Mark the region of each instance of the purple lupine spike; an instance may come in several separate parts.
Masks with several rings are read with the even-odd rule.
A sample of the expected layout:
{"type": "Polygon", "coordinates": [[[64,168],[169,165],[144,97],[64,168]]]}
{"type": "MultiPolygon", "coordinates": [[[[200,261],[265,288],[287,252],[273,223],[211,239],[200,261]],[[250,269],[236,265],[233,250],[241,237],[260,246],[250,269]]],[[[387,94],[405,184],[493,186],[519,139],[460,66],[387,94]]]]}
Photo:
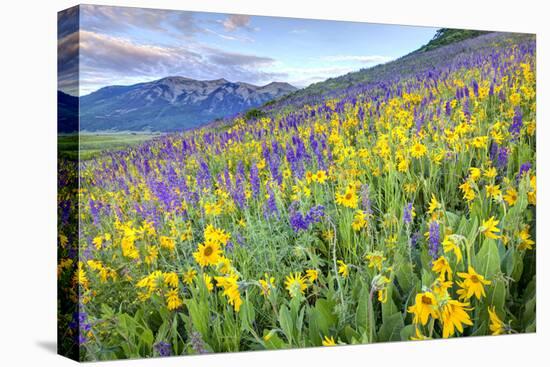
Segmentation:
{"type": "Polygon", "coordinates": [[[520,134],[521,129],[523,124],[523,117],[521,108],[518,105],[515,110],[515,114],[514,115],[512,124],[509,129],[509,131],[514,138],[517,138],[520,134]]]}
{"type": "Polygon", "coordinates": [[[271,188],[269,183],[267,183],[266,186],[266,190],[268,194],[268,197],[264,214],[266,218],[273,216],[279,217],[279,212],[276,203],[275,197],[272,189],[271,188]]]}
{"type": "Polygon", "coordinates": [[[528,173],[532,166],[530,162],[524,162],[520,167],[520,168],[517,178],[518,176],[518,179],[522,177],[524,174],[528,173]]]}
{"type": "Polygon", "coordinates": [[[280,185],[282,182],[282,175],[280,172],[280,159],[279,155],[275,154],[272,154],[269,161],[269,167],[272,178],[280,185]]]}
{"type": "MultiPolygon", "coordinates": [[[[87,341],[87,334],[91,329],[91,325],[88,321],[88,317],[87,313],[82,311],[78,311],[73,314],[72,320],[69,324],[70,328],[76,331],[75,336],[76,340],[79,345],[85,344],[87,341]]],[[[79,306],[79,310],[81,309],[79,306]]]]}
{"type": "Polygon", "coordinates": [[[298,232],[302,230],[306,230],[308,228],[309,224],[306,220],[303,215],[299,210],[298,212],[299,202],[297,201],[293,201],[289,208],[289,219],[292,229],[296,232],[298,232]]]}
{"type": "Polygon", "coordinates": [[[413,219],[412,212],[413,208],[413,204],[412,202],[405,204],[403,215],[403,220],[405,224],[411,224],[413,219]]]}
{"type": "Polygon", "coordinates": [[[324,170],[326,167],[323,155],[322,149],[318,141],[313,139],[312,143],[311,141],[311,146],[315,155],[317,159],[317,163],[319,168],[324,170]]]}
{"type": "Polygon", "coordinates": [[[498,150],[496,159],[497,157],[496,167],[500,169],[503,169],[507,167],[508,161],[508,149],[505,147],[500,147],[498,150]]]}
{"type": "Polygon", "coordinates": [[[492,143],[489,150],[489,156],[491,160],[492,161],[494,162],[496,160],[498,152],[498,148],[499,148],[498,144],[496,142],[492,142],[492,143]]]}
{"type": "Polygon", "coordinates": [[[191,346],[196,353],[201,354],[205,354],[209,351],[205,348],[205,344],[201,334],[197,331],[194,331],[190,333],[190,342],[191,346]]]}
{"type": "Polygon", "coordinates": [[[372,214],[371,202],[369,196],[369,188],[368,184],[363,184],[361,187],[360,194],[362,206],[362,208],[368,215],[372,214]]]}
{"type": "Polygon", "coordinates": [[[421,235],[417,232],[414,232],[411,236],[410,240],[410,244],[411,248],[415,248],[417,247],[420,236],[421,235]]]}
{"type": "Polygon", "coordinates": [[[244,208],[246,205],[246,199],[244,189],[244,183],[245,179],[244,166],[242,162],[243,161],[239,161],[237,168],[237,172],[235,180],[235,184],[234,188],[232,192],[234,200],[240,208],[244,208]]]}
{"type": "Polygon", "coordinates": [[[257,166],[255,163],[252,163],[250,170],[250,182],[253,195],[256,199],[260,191],[260,179],[257,166]]]}
{"type": "Polygon", "coordinates": [[[469,119],[471,115],[469,101],[469,99],[467,99],[464,101],[463,108],[463,112],[465,116],[469,119]]]}
{"type": "Polygon", "coordinates": [[[475,96],[478,97],[479,95],[479,86],[476,80],[475,79],[472,81],[472,85],[473,91],[475,96]]]}
{"type": "Polygon", "coordinates": [[[94,225],[97,227],[101,226],[100,225],[100,206],[98,202],[91,199],[89,201],[90,212],[92,216],[94,225]]]}
{"type": "Polygon", "coordinates": [[[169,343],[162,341],[160,341],[155,344],[154,343],[154,348],[159,354],[162,357],[170,356],[172,351],[171,345],[169,343]]]}
{"type": "Polygon", "coordinates": [[[438,222],[436,221],[431,221],[429,225],[429,252],[433,259],[437,259],[439,253],[440,245],[440,227],[438,222]]]}
{"type": "Polygon", "coordinates": [[[212,179],[210,171],[208,166],[204,160],[201,160],[197,174],[197,184],[200,190],[206,188],[211,189],[212,185],[212,179]]]}
{"type": "Polygon", "coordinates": [[[324,217],[325,213],[325,207],[321,205],[316,205],[318,206],[311,207],[306,216],[306,220],[311,224],[312,223],[317,223],[324,217]]]}

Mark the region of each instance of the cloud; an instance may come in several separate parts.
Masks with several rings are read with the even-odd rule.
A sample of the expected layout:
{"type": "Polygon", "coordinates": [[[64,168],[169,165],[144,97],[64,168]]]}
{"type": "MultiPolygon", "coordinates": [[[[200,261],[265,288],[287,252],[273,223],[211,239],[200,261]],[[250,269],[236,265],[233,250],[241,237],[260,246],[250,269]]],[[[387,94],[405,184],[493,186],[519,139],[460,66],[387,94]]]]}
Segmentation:
{"type": "Polygon", "coordinates": [[[253,30],[250,26],[250,22],[251,18],[249,15],[240,15],[232,14],[234,15],[229,15],[222,23],[226,31],[227,31],[231,32],[241,28],[249,30],[253,30]]]}
{"type": "Polygon", "coordinates": [[[186,36],[192,36],[198,33],[204,32],[203,28],[198,25],[193,12],[155,9],[107,6],[99,5],[80,5],[83,23],[81,26],[84,29],[101,32],[114,31],[122,31],[134,28],[168,32],[175,31],[186,36]]]}
{"type": "Polygon", "coordinates": [[[228,65],[233,66],[237,65],[246,66],[258,67],[272,65],[275,61],[273,58],[244,54],[225,51],[208,47],[204,47],[203,50],[209,54],[209,59],[216,64],[223,65],[228,65]]]}
{"type": "Polygon", "coordinates": [[[58,39],[65,37],[70,34],[77,31],[79,27],[79,6],[74,6],[76,7],[69,8],[65,10],[58,12],[58,21],[57,25],[58,29],[58,39]]]}
{"type": "Polygon", "coordinates": [[[297,87],[301,88],[317,82],[323,81],[327,79],[343,75],[358,69],[352,66],[330,66],[328,67],[307,67],[299,68],[295,67],[289,68],[284,68],[280,69],[281,72],[289,76],[287,82],[297,87]]]}
{"type": "Polygon", "coordinates": [[[208,28],[204,28],[204,31],[215,35],[225,40],[233,41],[248,42],[250,43],[255,41],[251,38],[246,36],[233,34],[232,35],[224,34],[219,33],[213,30],[208,28]]]}
{"type": "Polygon", "coordinates": [[[199,44],[190,44],[185,47],[170,47],[137,43],[124,38],[106,35],[89,31],[80,31],[80,74],[81,92],[84,94],[107,85],[130,83],[156,79],[167,76],[178,75],[195,79],[206,80],[224,78],[254,84],[261,84],[285,77],[286,73],[265,71],[277,61],[268,57],[227,51],[199,44]]]}
{"type": "Polygon", "coordinates": [[[78,95],[79,67],[78,59],[79,51],[79,35],[77,31],[66,35],[58,40],[58,89],[72,95],[78,95]]]}
{"type": "Polygon", "coordinates": [[[367,64],[373,64],[384,63],[392,60],[392,58],[387,56],[375,55],[334,55],[330,56],[325,56],[320,59],[331,62],[357,62],[367,64]]]}

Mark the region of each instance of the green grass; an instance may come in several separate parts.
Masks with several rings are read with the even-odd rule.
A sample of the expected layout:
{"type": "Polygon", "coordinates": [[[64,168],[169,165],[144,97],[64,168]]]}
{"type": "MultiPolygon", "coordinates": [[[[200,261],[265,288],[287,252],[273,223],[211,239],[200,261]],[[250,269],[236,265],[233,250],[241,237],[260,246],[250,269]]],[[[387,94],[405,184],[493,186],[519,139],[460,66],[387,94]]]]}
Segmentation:
{"type": "MultiPolygon", "coordinates": [[[[158,136],[161,134],[143,134],[121,133],[115,134],[80,134],[80,160],[89,160],[102,154],[103,152],[120,150],[129,146],[138,144],[158,136]]],[[[58,152],[60,157],[71,159],[78,159],[79,147],[79,136],[75,134],[68,135],[58,135],[58,152]]]]}

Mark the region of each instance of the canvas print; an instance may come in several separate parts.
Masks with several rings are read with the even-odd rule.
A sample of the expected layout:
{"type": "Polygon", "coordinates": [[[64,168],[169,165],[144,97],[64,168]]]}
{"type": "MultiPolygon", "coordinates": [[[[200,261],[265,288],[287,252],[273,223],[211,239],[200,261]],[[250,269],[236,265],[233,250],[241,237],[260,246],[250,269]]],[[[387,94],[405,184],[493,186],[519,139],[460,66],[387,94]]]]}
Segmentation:
{"type": "Polygon", "coordinates": [[[79,361],[92,361],[189,355],[527,333],[536,331],[536,37],[528,34],[307,19],[87,5],[80,5],[58,13],[58,353],[79,361]]]}

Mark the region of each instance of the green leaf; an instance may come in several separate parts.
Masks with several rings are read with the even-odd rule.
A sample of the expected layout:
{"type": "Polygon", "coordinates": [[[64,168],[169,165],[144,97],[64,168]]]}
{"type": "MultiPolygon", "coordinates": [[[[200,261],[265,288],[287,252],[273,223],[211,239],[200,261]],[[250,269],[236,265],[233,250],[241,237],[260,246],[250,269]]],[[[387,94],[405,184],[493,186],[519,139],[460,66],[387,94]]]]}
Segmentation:
{"type": "Polygon", "coordinates": [[[401,331],[404,327],[404,323],[401,312],[397,312],[387,318],[382,324],[378,332],[378,341],[397,341],[402,339],[400,335],[401,331]]]}
{"type": "Polygon", "coordinates": [[[272,350],[275,349],[282,349],[287,347],[287,346],[284,342],[278,335],[276,331],[277,330],[272,330],[268,332],[264,330],[264,339],[263,337],[265,347],[272,350]]]}
{"type": "Polygon", "coordinates": [[[394,288],[393,283],[389,283],[387,287],[387,299],[385,303],[381,303],[382,314],[382,318],[383,322],[387,321],[389,317],[390,317],[397,312],[398,312],[398,309],[395,304],[392,297],[394,288]]]}
{"type": "Polygon", "coordinates": [[[314,307],[308,308],[307,313],[308,317],[309,333],[310,337],[315,345],[320,345],[322,337],[329,334],[329,329],[336,325],[337,320],[336,316],[333,312],[333,304],[327,300],[323,299],[318,299],[314,307]]]}
{"type": "Polygon", "coordinates": [[[281,328],[287,339],[289,344],[292,344],[293,324],[290,312],[287,306],[286,305],[282,305],[279,311],[279,313],[278,320],[281,328]]]}
{"type": "Polygon", "coordinates": [[[418,276],[414,273],[412,264],[406,259],[400,255],[396,255],[396,263],[401,264],[396,267],[395,274],[396,279],[404,294],[409,294],[419,281],[418,276]]]}
{"type": "Polygon", "coordinates": [[[239,309],[239,314],[242,325],[244,329],[252,330],[252,325],[255,319],[255,311],[253,305],[247,299],[241,306],[240,311],[239,309]]]}
{"type": "Polygon", "coordinates": [[[367,285],[364,285],[360,293],[358,304],[356,312],[356,318],[355,316],[357,328],[360,330],[367,330],[368,324],[368,314],[370,305],[369,290],[367,285]]]}
{"type": "Polygon", "coordinates": [[[525,308],[522,316],[522,320],[521,321],[523,325],[528,325],[531,323],[536,323],[536,297],[534,297],[530,299],[525,303],[525,308]]]}
{"type": "Polygon", "coordinates": [[[457,228],[459,223],[459,219],[460,219],[458,215],[452,212],[446,211],[445,214],[445,216],[448,222],[448,224],[455,232],[457,228]]]}
{"type": "Polygon", "coordinates": [[[154,336],[151,330],[150,329],[146,329],[141,333],[140,337],[142,346],[149,348],[153,345],[154,340],[154,336]]]}
{"type": "Polygon", "coordinates": [[[487,296],[482,302],[480,309],[479,319],[483,321],[486,325],[490,325],[490,320],[488,312],[488,308],[494,306],[497,313],[498,314],[502,315],[506,314],[505,306],[506,294],[506,285],[504,280],[500,279],[493,280],[491,285],[489,285],[486,292],[487,296]]]}
{"type": "Polygon", "coordinates": [[[411,340],[411,337],[415,335],[416,330],[414,325],[410,324],[411,325],[407,325],[401,330],[400,335],[402,341],[406,341],[411,340]]]}
{"type": "Polygon", "coordinates": [[[479,221],[477,217],[473,217],[473,218],[470,222],[469,232],[468,233],[467,238],[469,243],[474,244],[478,231],[479,225],[479,221]]]}
{"type": "Polygon", "coordinates": [[[500,264],[501,262],[498,249],[496,242],[492,239],[487,238],[484,241],[480,250],[475,256],[474,263],[474,267],[477,272],[482,275],[487,279],[492,279],[496,274],[500,273],[500,264]]]}
{"type": "Polygon", "coordinates": [[[347,325],[344,330],[344,334],[348,343],[353,345],[353,341],[358,339],[360,338],[360,334],[355,331],[351,326],[347,325]]]}

